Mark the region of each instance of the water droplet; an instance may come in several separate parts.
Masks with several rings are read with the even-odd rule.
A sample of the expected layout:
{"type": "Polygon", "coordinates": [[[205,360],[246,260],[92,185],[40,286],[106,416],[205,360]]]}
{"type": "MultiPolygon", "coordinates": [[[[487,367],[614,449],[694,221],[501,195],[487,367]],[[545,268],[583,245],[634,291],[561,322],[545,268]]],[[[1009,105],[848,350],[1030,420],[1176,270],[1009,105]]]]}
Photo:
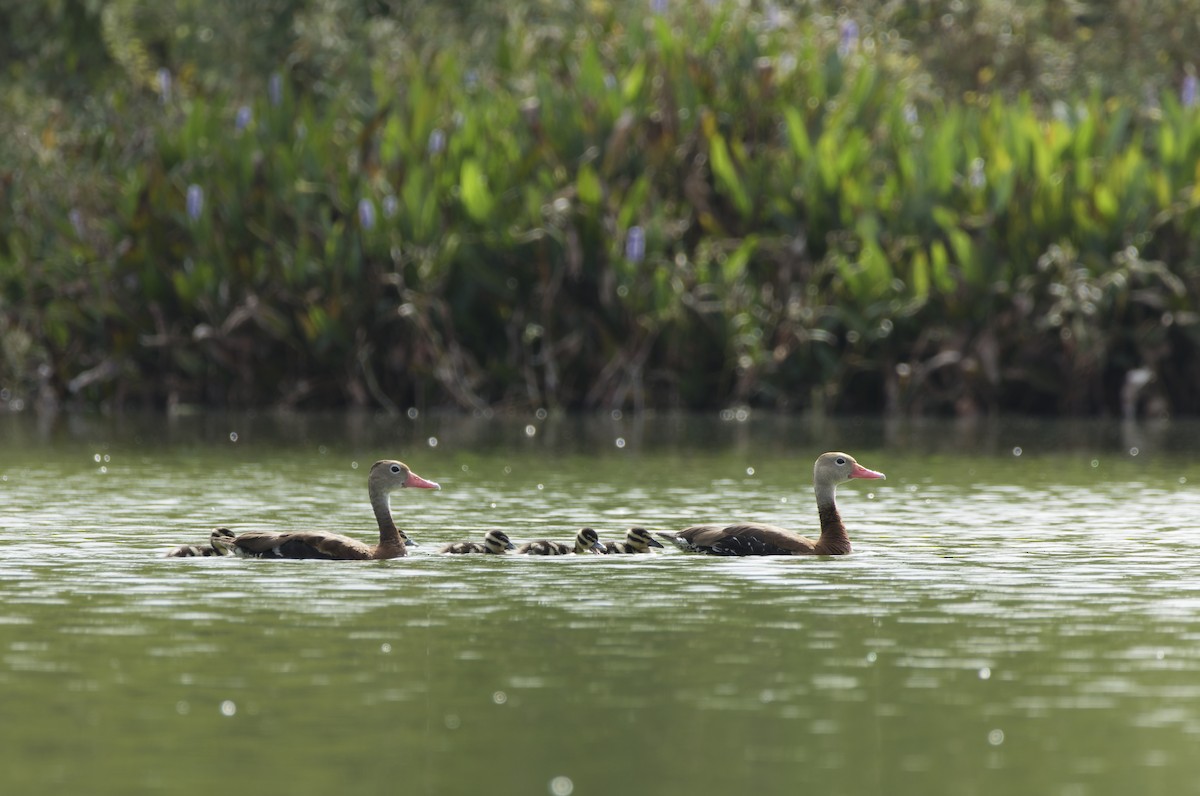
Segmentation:
{"type": "Polygon", "coordinates": [[[100,474],[105,474],[108,472],[108,468],[105,466],[101,466],[99,469],[100,474]]]}
{"type": "Polygon", "coordinates": [[[231,717],[235,715],[237,711],[236,704],[231,700],[224,700],[220,706],[220,711],[224,716],[231,717]]]}
{"type": "Polygon", "coordinates": [[[505,474],[511,474],[512,470],[511,466],[504,466],[503,470],[505,474]]]}
{"type": "Polygon", "coordinates": [[[755,468],[753,467],[747,467],[746,470],[746,474],[749,476],[753,476],[755,473],[755,468]]]}
{"type": "Polygon", "coordinates": [[[357,470],[359,466],[356,460],[351,463],[351,468],[355,470],[357,470]]]}
{"type": "Polygon", "coordinates": [[[328,455],[328,450],[327,446],[321,445],[318,449],[319,455],[328,455]]]}
{"type": "Polygon", "coordinates": [[[548,412],[543,408],[539,408],[535,413],[535,417],[539,420],[544,420],[548,417],[548,412]]]}
{"type": "Polygon", "coordinates": [[[536,432],[536,427],[530,424],[525,427],[525,433],[527,437],[531,437],[535,436],[536,432]]]}
{"type": "Polygon", "coordinates": [[[539,490],[544,490],[544,484],[539,483],[536,488],[539,490]]]}
{"type": "Polygon", "coordinates": [[[624,438],[619,437],[615,439],[615,444],[617,448],[622,449],[625,447],[626,443],[624,438]]]}
{"type": "Polygon", "coordinates": [[[1021,447],[1017,446],[1012,449],[1012,453],[1014,457],[1020,457],[1023,452],[1021,447]]]}
{"type": "Polygon", "coordinates": [[[93,458],[95,463],[99,463],[101,462],[102,456],[100,453],[96,453],[93,458]]]}
{"type": "Polygon", "coordinates": [[[461,465],[461,469],[464,473],[469,471],[469,466],[465,464],[461,465]]]}
{"type": "Polygon", "coordinates": [[[1165,651],[1160,649],[1156,651],[1156,659],[1161,661],[1165,659],[1165,651]]]}
{"type": "Polygon", "coordinates": [[[380,649],[381,653],[388,654],[392,651],[392,646],[388,643],[382,643],[380,649]]]}
{"type": "Polygon", "coordinates": [[[1131,447],[1129,450],[1129,456],[1135,457],[1140,454],[1139,448],[1135,447],[1131,447]]]}
{"type": "Polygon", "coordinates": [[[985,666],[986,667],[981,667],[978,671],[978,675],[981,680],[988,680],[991,676],[991,672],[990,668],[985,666]]]}
{"type": "Polygon", "coordinates": [[[238,442],[238,433],[235,431],[229,433],[229,438],[231,442],[238,442]]]}
{"type": "Polygon", "coordinates": [[[505,692],[500,690],[493,692],[492,698],[493,702],[498,705],[506,704],[507,700],[507,696],[505,692]]]}
{"type": "Polygon", "coordinates": [[[570,796],[573,792],[574,785],[571,779],[565,776],[556,776],[550,781],[549,786],[550,793],[554,796],[570,796]]]}
{"type": "Polygon", "coordinates": [[[1097,459],[1092,459],[1090,463],[1090,465],[1093,469],[1099,467],[1099,460],[1097,459]]]}
{"type": "Polygon", "coordinates": [[[1005,735],[1002,729],[994,729],[989,732],[987,737],[988,743],[994,746],[999,746],[1005,741],[1005,735]]]}
{"type": "Polygon", "coordinates": [[[866,662],[874,664],[877,660],[877,653],[874,651],[869,651],[866,656],[866,662]]]}
{"type": "Polygon", "coordinates": [[[180,700],[176,705],[176,710],[179,715],[187,715],[190,711],[190,704],[186,701],[180,700]]]}
{"type": "Polygon", "coordinates": [[[611,418],[614,420],[622,420],[623,415],[620,409],[614,409],[611,413],[611,418]]]}
{"type": "Polygon", "coordinates": [[[429,447],[434,448],[438,446],[438,439],[434,436],[430,436],[427,441],[429,447]]]}
{"type": "Polygon", "coordinates": [[[408,419],[414,420],[418,418],[419,414],[418,409],[414,407],[410,407],[406,412],[408,419]]]}
{"type": "Polygon", "coordinates": [[[1178,482],[1182,485],[1187,483],[1187,478],[1183,476],[1182,476],[1178,478],[1178,482]]]}

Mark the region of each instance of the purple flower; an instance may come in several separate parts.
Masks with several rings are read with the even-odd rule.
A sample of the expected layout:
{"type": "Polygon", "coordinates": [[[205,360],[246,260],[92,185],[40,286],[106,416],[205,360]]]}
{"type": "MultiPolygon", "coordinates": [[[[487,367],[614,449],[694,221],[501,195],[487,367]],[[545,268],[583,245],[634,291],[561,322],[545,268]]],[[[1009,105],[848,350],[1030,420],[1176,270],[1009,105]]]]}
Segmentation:
{"type": "Polygon", "coordinates": [[[390,218],[394,216],[398,209],[398,199],[393,195],[388,195],[383,200],[382,204],[385,217],[390,218]]]}
{"type": "Polygon", "coordinates": [[[164,104],[168,103],[171,99],[172,85],[172,77],[170,71],[165,68],[158,68],[156,75],[158,88],[160,96],[160,101],[164,104]]]}
{"type": "Polygon", "coordinates": [[[360,223],[363,229],[369,231],[374,227],[376,219],[376,213],[374,203],[368,198],[361,198],[358,204],[358,215],[360,223]]]}
{"type": "Polygon", "coordinates": [[[277,72],[271,75],[268,82],[268,95],[271,105],[277,107],[281,104],[283,87],[281,75],[277,72]]]}
{"type": "Polygon", "coordinates": [[[245,130],[251,122],[253,117],[251,108],[247,105],[243,105],[238,108],[235,119],[235,130],[240,133],[245,130]]]}
{"type": "Polygon", "coordinates": [[[644,230],[639,226],[634,226],[628,230],[625,249],[625,256],[628,261],[635,263],[639,263],[643,261],[645,256],[645,243],[646,245],[644,230]]]}
{"type": "Polygon", "coordinates": [[[838,51],[839,57],[844,58],[848,57],[857,47],[859,36],[859,25],[853,20],[847,19],[842,22],[840,28],[840,38],[838,46],[838,51]]]}
{"type": "Polygon", "coordinates": [[[186,194],[186,208],[187,214],[192,222],[196,222],[200,217],[202,213],[204,204],[204,193],[202,188],[196,184],[192,184],[188,186],[186,194]]]}
{"type": "Polygon", "coordinates": [[[1196,107],[1198,99],[1198,82],[1195,74],[1187,74],[1183,81],[1181,91],[1181,102],[1185,108],[1196,107]]]}
{"type": "Polygon", "coordinates": [[[440,129],[434,129],[428,138],[427,147],[428,154],[432,157],[440,154],[445,150],[446,144],[446,137],[444,132],[440,129]]]}

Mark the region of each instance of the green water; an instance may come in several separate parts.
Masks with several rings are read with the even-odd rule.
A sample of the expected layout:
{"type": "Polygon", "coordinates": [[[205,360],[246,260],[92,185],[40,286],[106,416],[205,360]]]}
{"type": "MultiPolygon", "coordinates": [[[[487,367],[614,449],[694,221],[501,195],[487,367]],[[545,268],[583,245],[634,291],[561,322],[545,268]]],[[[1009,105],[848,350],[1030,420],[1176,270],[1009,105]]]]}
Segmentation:
{"type": "Polygon", "coordinates": [[[953,424],[814,423],[791,419],[385,419],[206,416],[176,420],[0,417],[0,790],[6,793],[792,794],[1200,794],[1200,463],[1200,427],[1013,423],[953,424]],[[842,487],[838,497],[857,552],[843,559],[716,559],[668,550],[654,556],[534,558],[438,557],[436,546],[502,526],[515,538],[567,538],[585,524],[614,539],[630,524],[673,529],[693,521],[762,520],[812,533],[811,461],[818,452],[844,448],[889,480],[842,487]],[[210,528],[330,528],[371,540],[374,524],[366,501],[365,468],[382,456],[400,458],[444,490],[400,492],[392,501],[398,522],[423,545],[407,560],[362,563],[160,558],[174,544],[204,541],[210,528]]]}

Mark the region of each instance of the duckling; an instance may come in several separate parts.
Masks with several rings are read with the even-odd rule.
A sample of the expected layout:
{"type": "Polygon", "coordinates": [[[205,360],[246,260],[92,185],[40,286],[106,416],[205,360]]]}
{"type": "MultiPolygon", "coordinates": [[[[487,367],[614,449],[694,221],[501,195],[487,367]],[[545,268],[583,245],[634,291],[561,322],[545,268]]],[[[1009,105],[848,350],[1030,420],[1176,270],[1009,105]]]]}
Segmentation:
{"type": "Polygon", "coordinates": [[[233,554],[235,534],[227,528],[215,528],[210,536],[210,543],[206,545],[183,545],[167,553],[165,557],[198,557],[225,556],[233,554]]]}
{"type": "Polygon", "coordinates": [[[441,548],[439,552],[450,554],[497,554],[502,555],[516,547],[511,541],[507,534],[500,530],[495,529],[487,531],[485,535],[483,542],[466,541],[450,544],[441,548]]]}
{"type": "Polygon", "coordinates": [[[604,546],[606,554],[645,554],[651,552],[650,548],[663,548],[662,544],[652,537],[646,529],[641,527],[632,527],[627,530],[624,542],[607,542],[604,546]]]}
{"type": "Polygon", "coordinates": [[[601,555],[604,551],[604,547],[599,541],[597,532],[590,528],[583,528],[577,533],[573,545],[549,540],[537,540],[526,542],[517,547],[515,552],[519,554],[536,555],[559,555],[591,553],[601,555]]]}

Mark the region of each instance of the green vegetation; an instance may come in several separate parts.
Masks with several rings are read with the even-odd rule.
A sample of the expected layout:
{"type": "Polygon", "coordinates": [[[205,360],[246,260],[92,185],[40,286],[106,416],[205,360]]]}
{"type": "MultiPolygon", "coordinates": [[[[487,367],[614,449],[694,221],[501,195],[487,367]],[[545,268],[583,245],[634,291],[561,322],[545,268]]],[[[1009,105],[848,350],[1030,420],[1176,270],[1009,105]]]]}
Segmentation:
{"type": "Polygon", "coordinates": [[[1,3],[0,149],[0,379],[8,399],[122,404],[628,407],[714,408],[737,404],[847,412],[1115,412],[1140,400],[1149,411],[1193,411],[1200,381],[1200,121],[1191,66],[1200,2],[1123,3],[1090,17],[1084,4],[1056,2],[877,2],[840,18],[833,3],[811,2],[790,10],[731,2],[698,4],[527,2],[516,11],[465,0],[436,9],[397,0],[264,0],[261,4],[67,0],[41,4],[1,3]]]}

